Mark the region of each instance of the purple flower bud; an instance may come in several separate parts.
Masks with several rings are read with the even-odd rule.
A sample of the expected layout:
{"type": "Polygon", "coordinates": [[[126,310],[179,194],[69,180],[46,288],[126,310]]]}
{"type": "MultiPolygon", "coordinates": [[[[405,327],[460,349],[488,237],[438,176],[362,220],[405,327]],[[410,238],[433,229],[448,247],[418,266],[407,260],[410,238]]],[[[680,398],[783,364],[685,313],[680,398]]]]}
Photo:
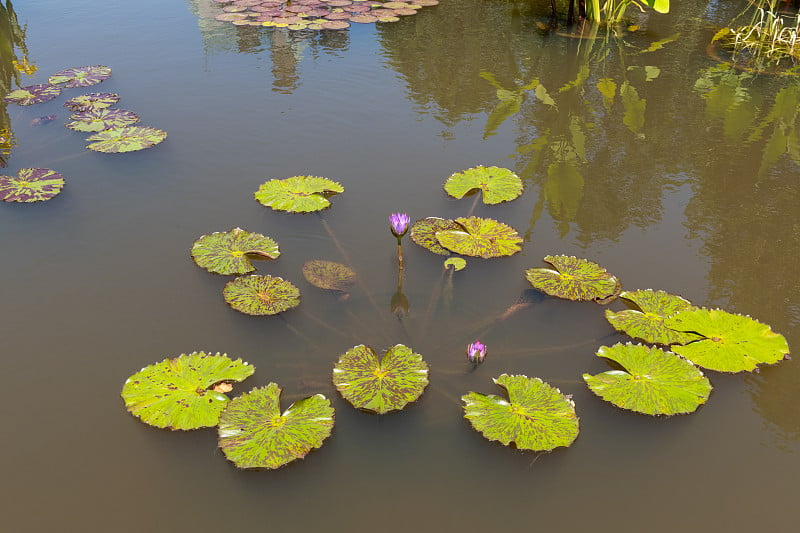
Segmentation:
{"type": "Polygon", "coordinates": [[[467,346],[467,355],[469,362],[476,365],[483,362],[486,354],[486,345],[477,340],[467,346]]]}
{"type": "Polygon", "coordinates": [[[392,232],[395,236],[399,238],[403,236],[407,232],[410,221],[410,217],[405,213],[394,213],[389,217],[390,227],[392,232]]]}

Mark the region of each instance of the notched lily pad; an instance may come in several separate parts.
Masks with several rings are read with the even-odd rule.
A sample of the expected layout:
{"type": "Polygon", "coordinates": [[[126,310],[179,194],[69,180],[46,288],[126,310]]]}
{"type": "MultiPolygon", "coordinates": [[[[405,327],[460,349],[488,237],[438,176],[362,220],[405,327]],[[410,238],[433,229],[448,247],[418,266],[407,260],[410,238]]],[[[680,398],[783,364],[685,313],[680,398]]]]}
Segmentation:
{"type": "Polygon", "coordinates": [[[303,275],[308,282],[313,285],[320,288],[348,293],[357,280],[355,272],[345,265],[331,261],[321,260],[310,260],[303,264],[302,271],[303,275]]]}
{"type": "Polygon", "coordinates": [[[85,147],[94,151],[106,153],[119,153],[136,151],[152,147],[162,142],[167,136],[166,132],[157,128],[137,126],[129,126],[127,127],[107,129],[97,133],[87,138],[87,141],[94,141],[85,147]]]}
{"type": "Polygon", "coordinates": [[[492,219],[476,217],[457,218],[456,222],[461,226],[461,230],[443,230],[435,232],[435,237],[441,246],[458,254],[476,257],[488,258],[512,255],[521,250],[522,239],[514,228],[492,219]]]}
{"type": "Polygon", "coordinates": [[[573,300],[607,300],[618,294],[620,286],[619,281],[602,267],[590,261],[572,256],[545,256],[544,261],[552,265],[556,270],[544,268],[534,268],[526,270],[526,278],[534,288],[552,296],[573,300]]]}
{"type": "Polygon", "coordinates": [[[452,267],[454,271],[459,271],[465,268],[467,263],[465,259],[458,257],[453,257],[445,260],[443,264],[445,269],[452,267]]]}
{"type": "Polygon", "coordinates": [[[654,347],[628,343],[601,347],[595,355],[614,361],[625,370],[612,370],[596,375],[583,374],[583,378],[594,393],[603,399],[621,408],[649,415],[673,415],[693,412],[708,399],[713,386],[697,367],[674,353],[654,347]]]}
{"type": "Polygon", "coordinates": [[[418,220],[411,226],[410,233],[411,239],[417,244],[439,255],[450,255],[450,251],[440,245],[436,237],[436,232],[440,231],[451,230],[460,231],[464,229],[453,220],[434,217],[430,217],[418,220]]]}
{"type": "Polygon", "coordinates": [[[62,93],[59,86],[48,84],[36,84],[17,89],[7,94],[4,99],[7,102],[15,103],[19,105],[32,105],[45,102],[53,99],[62,93]]]}
{"type": "Polygon", "coordinates": [[[507,392],[508,400],[499,396],[470,392],[462,397],[465,418],[469,420],[475,430],[489,440],[498,441],[507,446],[513,442],[520,450],[549,451],[560,446],[568,447],[577,438],[579,431],[579,420],[575,411],[574,402],[557,389],[537,378],[529,378],[523,375],[511,375],[503,374],[492,381],[507,392]]]}
{"type": "Polygon", "coordinates": [[[690,302],[681,297],[658,290],[646,289],[634,291],[624,291],[619,294],[620,298],[633,302],[640,310],[629,309],[618,312],[606,310],[605,314],[607,319],[614,328],[634,338],[640,339],[648,343],[668,345],[675,344],[685,344],[703,337],[690,332],[679,332],[669,328],[663,323],[666,318],[680,311],[695,308],[690,302]]]}
{"type": "Polygon", "coordinates": [[[447,179],[444,188],[449,195],[456,198],[462,198],[468,193],[476,189],[482,191],[482,199],[485,204],[496,204],[516,199],[522,192],[523,188],[521,179],[515,173],[508,169],[493,166],[489,167],[477,166],[452,175],[447,179]]]}
{"type": "Polygon", "coordinates": [[[782,335],[773,332],[769,326],[755,320],[748,316],[729,313],[720,309],[708,309],[702,308],[678,312],[665,320],[665,326],[680,332],[692,332],[705,338],[682,346],[671,346],[672,350],[699,366],[721,372],[739,372],[756,370],[758,364],[775,364],[789,355],[788,343],[782,335]]]}
{"type": "Polygon", "coordinates": [[[65,181],[61,174],[52,170],[44,168],[21,168],[16,177],[6,176],[0,176],[0,200],[8,202],[33,202],[49,200],[59,194],[63,188],[65,181]]]}
{"type": "Polygon", "coordinates": [[[220,414],[230,399],[221,392],[229,387],[218,387],[218,384],[241,381],[253,374],[253,366],[239,359],[233,360],[224,354],[207,354],[203,352],[194,352],[170,358],[146,367],[126,380],[121,393],[128,411],[149,425],[176,430],[188,430],[217,425],[220,414]]]}
{"type": "Polygon", "coordinates": [[[191,255],[197,265],[211,272],[226,275],[247,273],[255,270],[247,256],[252,255],[258,256],[268,259],[277,259],[280,254],[278,243],[272,239],[261,234],[248,232],[239,228],[235,228],[227,232],[216,232],[209,235],[204,235],[194,242],[191,251],[191,255]]]}
{"type": "Polygon", "coordinates": [[[295,460],[304,458],[311,450],[321,447],[325,439],[331,434],[334,423],[334,410],[327,398],[320,393],[296,402],[281,414],[280,407],[281,388],[274,382],[265,387],[256,388],[232,400],[220,416],[218,434],[218,445],[228,459],[242,469],[276,469],[295,460]]]}
{"type": "Polygon", "coordinates": [[[300,294],[299,289],[289,282],[279,277],[254,275],[250,275],[237,278],[228,282],[223,289],[223,296],[225,300],[232,308],[243,313],[253,315],[273,315],[297,306],[300,302],[300,294]]]}
{"type": "Polygon", "coordinates": [[[97,109],[76,113],[71,116],[73,121],[66,124],[66,127],[75,131],[86,132],[97,132],[112,128],[118,128],[128,126],[137,122],[141,119],[135,112],[121,109],[101,108],[97,109]]]}
{"type": "Polygon", "coordinates": [[[284,179],[274,179],[263,183],[255,193],[255,199],[265,206],[278,210],[299,213],[304,213],[322,210],[330,206],[329,196],[344,192],[344,188],[339,183],[325,178],[313,176],[295,176],[284,179]]]}
{"type": "Polygon", "coordinates": [[[340,357],[333,370],[333,383],[345,399],[349,401],[354,407],[379,414],[402,409],[409,403],[419,399],[428,383],[428,366],[421,356],[402,344],[398,344],[388,350],[381,361],[370,347],[363,345],[353,347],[340,357]]]}
{"type": "Polygon", "coordinates": [[[110,67],[99,65],[87,66],[66,69],[56,73],[49,78],[48,82],[51,84],[59,84],[64,83],[66,88],[82,87],[91,86],[99,83],[107,79],[111,76],[112,70],[110,67]]]}
{"type": "Polygon", "coordinates": [[[68,100],[64,103],[64,107],[70,108],[74,112],[85,112],[93,110],[107,108],[112,106],[120,100],[120,96],[115,93],[106,93],[99,92],[95,93],[90,93],[74,97],[68,100]]]}

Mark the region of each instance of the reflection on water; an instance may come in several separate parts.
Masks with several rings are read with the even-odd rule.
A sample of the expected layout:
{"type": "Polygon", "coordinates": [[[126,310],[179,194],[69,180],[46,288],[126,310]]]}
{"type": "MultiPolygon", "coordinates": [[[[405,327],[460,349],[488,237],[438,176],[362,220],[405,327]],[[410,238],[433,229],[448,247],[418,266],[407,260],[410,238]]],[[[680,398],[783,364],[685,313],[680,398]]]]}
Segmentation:
{"type": "Polygon", "coordinates": [[[29,75],[36,72],[36,67],[28,62],[28,53],[25,41],[25,30],[20,26],[13,6],[10,0],[6,0],[5,6],[0,2],[0,167],[5,167],[15,140],[7,110],[8,105],[3,98],[13,89],[12,82],[20,86],[20,72],[29,75]]]}

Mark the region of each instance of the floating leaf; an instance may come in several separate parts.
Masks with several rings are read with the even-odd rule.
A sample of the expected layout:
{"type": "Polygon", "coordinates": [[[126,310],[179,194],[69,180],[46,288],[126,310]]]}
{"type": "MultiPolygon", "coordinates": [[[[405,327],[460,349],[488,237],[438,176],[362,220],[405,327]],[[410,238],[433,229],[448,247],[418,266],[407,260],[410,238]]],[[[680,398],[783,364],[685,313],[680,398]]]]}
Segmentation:
{"type": "Polygon", "coordinates": [[[239,468],[257,468],[276,469],[297,459],[304,458],[311,450],[321,447],[325,439],[331,434],[334,423],[334,410],[327,398],[320,393],[296,402],[281,414],[280,407],[281,388],[274,382],[265,387],[256,388],[232,400],[219,418],[219,446],[227,458],[239,468]]]}
{"type": "Polygon", "coordinates": [[[167,134],[165,131],[150,127],[130,126],[128,127],[108,129],[97,133],[87,138],[87,141],[95,141],[85,147],[94,151],[106,153],[118,153],[136,151],[152,147],[160,143],[167,138],[167,134]]]}
{"type": "Polygon", "coordinates": [[[435,232],[436,239],[443,247],[459,254],[477,257],[488,258],[511,255],[521,250],[520,244],[522,240],[516,230],[507,225],[492,219],[476,217],[455,219],[457,223],[463,228],[459,230],[446,230],[435,232]]]}
{"type": "Polygon", "coordinates": [[[593,376],[583,373],[583,378],[591,390],[600,397],[619,407],[648,415],[673,415],[693,412],[709,398],[712,387],[708,379],[694,365],[671,352],[658,348],[629,343],[615,345],[611,347],[602,346],[595,355],[614,361],[622,366],[624,370],[612,370],[593,376]]]}
{"type": "Polygon", "coordinates": [[[353,347],[340,357],[333,370],[333,383],[345,399],[349,401],[354,407],[380,414],[402,409],[409,403],[415,401],[420,397],[428,383],[428,367],[421,356],[402,344],[398,344],[388,350],[381,361],[370,347],[363,345],[353,347]]]}
{"type": "Polygon", "coordinates": [[[243,274],[255,270],[247,255],[256,255],[270,259],[276,259],[280,254],[278,243],[270,238],[258,233],[251,233],[239,228],[235,228],[227,232],[216,232],[209,235],[204,235],[194,242],[191,251],[191,256],[199,266],[211,272],[225,275],[234,274],[243,274]]]}
{"type": "Polygon", "coordinates": [[[569,446],[577,438],[579,431],[579,420],[575,412],[574,403],[557,389],[537,378],[529,378],[523,375],[502,375],[492,380],[499,386],[506,390],[509,400],[497,396],[471,392],[461,397],[465,416],[476,430],[489,440],[498,441],[507,446],[513,442],[518,449],[541,451],[548,451],[560,446],[569,446]]]}
{"type": "Polygon", "coordinates": [[[680,332],[693,332],[706,338],[681,346],[671,346],[672,350],[701,367],[722,372],[738,372],[755,370],[758,364],[775,364],[789,354],[788,341],[781,335],[773,332],[769,326],[744,315],[733,314],[719,309],[702,309],[684,310],[664,320],[666,326],[680,332]]]}
{"type": "Polygon", "coordinates": [[[554,266],[556,270],[544,268],[534,268],[526,270],[526,278],[536,289],[544,292],[549,295],[572,300],[602,300],[617,294],[619,283],[617,278],[595,263],[572,256],[557,255],[559,256],[545,256],[544,261],[554,266]]]}
{"type": "Polygon", "coordinates": [[[467,263],[465,259],[458,257],[454,257],[448,259],[444,261],[444,268],[446,269],[452,266],[454,271],[459,271],[465,268],[467,263]]]}
{"type": "Polygon", "coordinates": [[[237,278],[228,282],[223,289],[223,296],[226,302],[236,310],[246,314],[255,315],[271,315],[279,313],[299,305],[300,290],[289,282],[279,277],[254,275],[237,278]]]}
{"type": "Polygon", "coordinates": [[[335,194],[344,192],[344,188],[338,183],[326,178],[311,176],[295,176],[284,179],[274,179],[263,183],[255,193],[255,198],[262,204],[277,210],[299,213],[319,211],[331,206],[327,197],[335,194]]]}
{"type": "Polygon", "coordinates": [[[679,332],[669,328],[664,323],[664,319],[680,311],[694,308],[690,302],[678,296],[661,291],[646,290],[624,291],[618,296],[636,304],[640,310],[628,309],[616,313],[610,310],[606,310],[606,317],[614,328],[634,338],[640,339],[648,343],[668,345],[673,344],[683,344],[702,338],[698,334],[679,332]]]}
{"type": "Polygon", "coordinates": [[[55,85],[45,84],[37,84],[20,88],[9,93],[4,99],[7,102],[15,103],[19,105],[31,105],[45,102],[51,100],[56,97],[61,93],[61,88],[55,85]]]}
{"type": "Polygon", "coordinates": [[[65,182],[61,174],[52,170],[44,168],[21,168],[16,177],[6,176],[0,176],[0,200],[8,202],[32,202],[49,200],[61,192],[65,182]]]}
{"type": "Polygon", "coordinates": [[[253,374],[255,368],[239,359],[234,361],[224,354],[211,355],[204,352],[194,352],[168,359],[146,367],[126,380],[121,394],[129,411],[146,423],[155,427],[186,430],[217,425],[220,414],[230,399],[213,387],[218,383],[232,381],[241,381],[253,374]]]}
{"type": "Polygon", "coordinates": [[[417,244],[437,254],[444,255],[450,255],[450,251],[441,246],[436,239],[436,231],[452,230],[461,231],[463,228],[453,220],[434,217],[429,217],[423,219],[417,220],[412,226],[410,230],[411,239],[417,244]]]}
{"type": "Polygon", "coordinates": [[[96,109],[100,109],[110,107],[120,100],[120,96],[115,93],[104,93],[99,92],[95,93],[90,93],[74,97],[68,100],[64,103],[64,107],[68,107],[74,112],[84,112],[96,109]]]}
{"type": "Polygon", "coordinates": [[[444,188],[449,195],[459,199],[471,191],[478,189],[482,191],[483,195],[482,199],[485,204],[495,204],[516,199],[522,192],[522,180],[514,173],[508,169],[493,166],[489,167],[478,166],[452,175],[446,181],[444,188]]]}
{"type": "Polygon", "coordinates": [[[347,293],[356,282],[356,274],[350,268],[343,264],[324,260],[311,260],[303,264],[302,272],[307,281],[314,286],[324,289],[339,291],[347,293]]]}
{"type": "Polygon", "coordinates": [[[111,77],[112,69],[106,66],[96,65],[94,66],[88,66],[66,69],[59,72],[51,76],[48,81],[51,84],[58,84],[65,83],[65,87],[69,88],[91,86],[99,83],[111,77]]]}
{"type": "Polygon", "coordinates": [[[70,117],[74,120],[66,125],[67,128],[77,131],[86,132],[97,132],[111,128],[118,128],[131,125],[141,120],[137,114],[127,110],[106,108],[92,110],[76,113],[70,117]]]}

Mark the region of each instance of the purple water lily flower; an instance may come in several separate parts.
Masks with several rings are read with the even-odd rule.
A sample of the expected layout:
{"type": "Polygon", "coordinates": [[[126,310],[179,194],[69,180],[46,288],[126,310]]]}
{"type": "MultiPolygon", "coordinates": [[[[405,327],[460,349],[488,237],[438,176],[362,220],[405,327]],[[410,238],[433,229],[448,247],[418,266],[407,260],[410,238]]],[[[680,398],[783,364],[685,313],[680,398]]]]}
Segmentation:
{"type": "Polygon", "coordinates": [[[405,213],[394,213],[389,217],[390,227],[392,232],[398,239],[402,237],[407,232],[410,221],[409,215],[405,213]]]}
{"type": "Polygon", "coordinates": [[[482,343],[478,340],[468,345],[467,350],[467,357],[470,362],[475,365],[479,364],[483,362],[486,354],[486,345],[482,343]]]}

